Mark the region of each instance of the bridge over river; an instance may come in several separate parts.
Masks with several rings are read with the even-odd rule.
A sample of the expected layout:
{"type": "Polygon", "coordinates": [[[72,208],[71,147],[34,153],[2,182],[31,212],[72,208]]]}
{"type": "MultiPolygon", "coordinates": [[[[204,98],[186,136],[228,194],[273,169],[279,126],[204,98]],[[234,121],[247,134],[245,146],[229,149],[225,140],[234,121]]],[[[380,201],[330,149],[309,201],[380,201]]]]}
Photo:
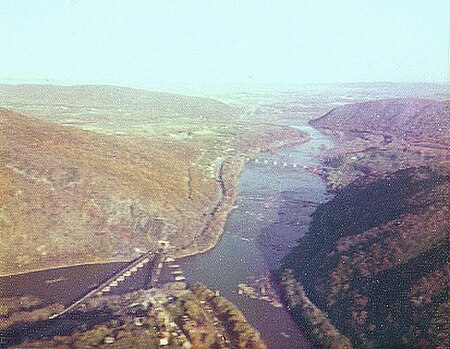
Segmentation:
{"type": "Polygon", "coordinates": [[[148,275],[147,288],[151,288],[155,286],[161,271],[164,260],[164,254],[160,251],[155,253],[151,252],[145,253],[132,261],[105,281],[68,306],[62,311],[51,316],[50,319],[54,319],[74,310],[79,307],[91,298],[109,294],[122,293],[125,288],[128,292],[131,289],[129,283],[136,275],[144,273],[148,275]]]}

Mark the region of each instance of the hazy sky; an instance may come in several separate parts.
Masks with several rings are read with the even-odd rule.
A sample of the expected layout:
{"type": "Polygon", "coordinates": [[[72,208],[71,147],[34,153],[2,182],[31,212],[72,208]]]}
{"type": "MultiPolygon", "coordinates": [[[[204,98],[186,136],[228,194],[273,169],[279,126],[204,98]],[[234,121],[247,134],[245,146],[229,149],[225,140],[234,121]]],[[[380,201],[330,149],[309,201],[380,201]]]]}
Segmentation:
{"type": "Polygon", "coordinates": [[[107,83],[154,88],[172,86],[211,86],[225,84],[257,85],[327,82],[391,81],[445,81],[448,77],[449,10],[448,0],[306,0],[290,1],[238,0],[202,0],[92,1],[69,0],[42,1],[0,0],[0,81],[30,81],[107,83]]]}

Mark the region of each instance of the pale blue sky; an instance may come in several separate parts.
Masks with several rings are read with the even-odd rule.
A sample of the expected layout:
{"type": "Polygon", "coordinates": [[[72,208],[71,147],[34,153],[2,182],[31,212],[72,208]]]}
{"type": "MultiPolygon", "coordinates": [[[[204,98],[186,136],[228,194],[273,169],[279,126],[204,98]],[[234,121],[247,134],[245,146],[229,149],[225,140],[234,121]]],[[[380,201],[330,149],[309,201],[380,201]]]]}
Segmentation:
{"type": "Polygon", "coordinates": [[[448,77],[449,9],[448,0],[301,0],[296,1],[230,0],[197,0],[97,1],[63,0],[45,1],[0,0],[0,81],[37,81],[85,83],[107,83],[150,88],[188,86],[212,86],[224,84],[247,85],[293,84],[331,82],[387,81],[404,82],[444,82],[448,77]]]}

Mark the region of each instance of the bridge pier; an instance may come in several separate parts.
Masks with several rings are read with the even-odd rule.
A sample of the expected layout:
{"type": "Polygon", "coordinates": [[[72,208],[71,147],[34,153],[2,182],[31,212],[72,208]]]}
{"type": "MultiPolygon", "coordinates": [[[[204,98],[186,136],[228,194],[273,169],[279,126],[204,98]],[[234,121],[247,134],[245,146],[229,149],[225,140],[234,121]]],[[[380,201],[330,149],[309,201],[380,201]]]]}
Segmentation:
{"type": "Polygon", "coordinates": [[[161,251],[154,254],[150,252],[142,255],[131,262],[124,268],[110,278],[69,306],[65,308],[62,312],[53,315],[48,319],[54,319],[77,308],[90,298],[104,295],[110,293],[112,289],[116,288],[129,277],[130,277],[139,270],[143,268],[147,265],[150,268],[149,273],[149,280],[147,283],[147,288],[151,288],[156,282],[160,272],[160,264],[162,267],[162,262],[164,258],[161,251]]]}

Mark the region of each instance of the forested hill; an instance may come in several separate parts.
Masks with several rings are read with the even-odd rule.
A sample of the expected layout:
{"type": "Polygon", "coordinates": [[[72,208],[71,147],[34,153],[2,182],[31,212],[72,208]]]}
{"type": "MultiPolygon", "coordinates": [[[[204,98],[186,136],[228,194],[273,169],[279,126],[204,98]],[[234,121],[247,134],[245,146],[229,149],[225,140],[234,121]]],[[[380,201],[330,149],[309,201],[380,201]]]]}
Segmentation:
{"type": "Polygon", "coordinates": [[[340,189],[362,177],[382,178],[388,173],[411,167],[428,166],[432,167],[448,160],[448,145],[450,130],[450,103],[446,101],[436,101],[420,99],[388,99],[347,105],[333,109],[322,117],[310,122],[313,126],[334,136],[337,146],[326,153],[324,163],[323,174],[331,189],[340,189]]]}
{"type": "Polygon", "coordinates": [[[355,348],[447,348],[447,291],[448,181],[448,140],[450,115],[448,102],[413,99],[389,99],[343,106],[332,110],[310,124],[335,136],[337,147],[326,153],[322,174],[331,189],[335,189],[336,195],[331,201],[318,207],[313,216],[308,232],[288,256],[281,271],[286,298],[300,321],[307,326],[322,347],[340,347],[350,339],[355,348]]]}
{"type": "Polygon", "coordinates": [[[356,348],[435,348],[447,343],[447,288],[446,277],[448,221],[447,192],[448,179],[446,169],[432,170],[428,168],[399,170],[387,178],[367,184],[363,180],[347,187],[332,200],[320,206],[314,214],[309,231],[285,260],[284,268],[293,270],[295,278],[302,284],[313,303],[328,314],[331,321],[343,334],[351,338],[356,348]]]}
{"type": "Polygon", "coordinates": [[[189,194],[182,179],[189,172],[189,164],[184,155],[157,149],[148,141],[143,140],[139,143],[126,139],[103,135],[50,123],[0,108],[0,248],[2,255],[0,274],[79,262],[127,258],[132,254],[134,248],[149,249],[154,247],[163,234],[164,220],[169,216],[168,212],[183,209],[193,218],[204,204],[195,205],[193,200],[184,206],[189,194]],[[165,173],[163,179],[159,173],[165,173]]]}

